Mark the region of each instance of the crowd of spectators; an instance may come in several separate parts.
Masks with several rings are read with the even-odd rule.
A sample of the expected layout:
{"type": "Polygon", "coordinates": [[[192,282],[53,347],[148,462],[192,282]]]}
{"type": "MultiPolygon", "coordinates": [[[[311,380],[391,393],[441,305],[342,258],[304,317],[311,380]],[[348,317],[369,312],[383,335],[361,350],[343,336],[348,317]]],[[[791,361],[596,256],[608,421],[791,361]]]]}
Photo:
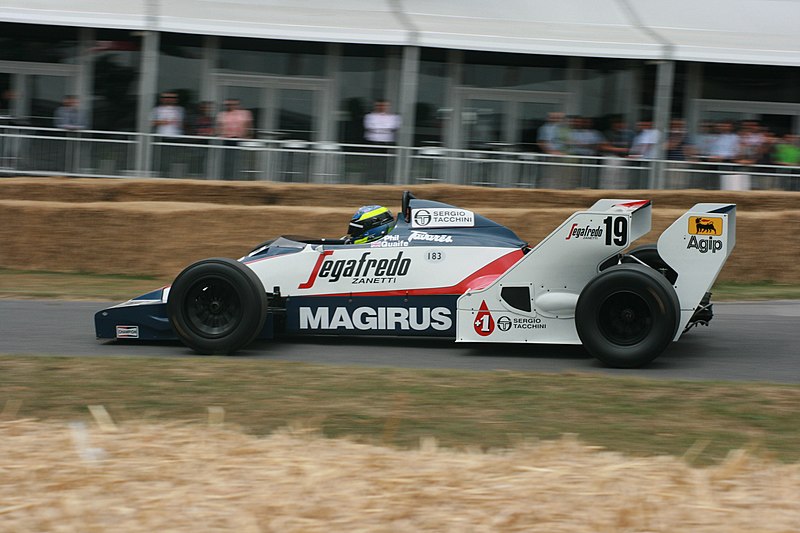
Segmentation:
{"type": "Polygon", "coordinates": [[[678,118],[671,120],[669,130],[665,135],[654,127],[651,121],[641,121],[631,130],[622,118],[612,119],[609,129],[603,133],[593,127],[593,119],[576,116],[567,117],[561,112],[552,112],[537,133],[537,144],[542,153],[553,155],[594,156],[611,156],[634,159],[653,159],[657,157],[660,142],[663,148],[665,159],[676,161],[727,163],[746,165],[775,165],[800,166],[800,136],[789,133],[777,135],[755,120],[708,122],[701,123],[696,134],[690,134],[687,129],[686,121],[678,118]]]}
{"type": "MultiPolygon", "coordinates": [[[[689,133],[685,119],[675,118],[670,121],[669,131],[663,134],[648,120],[639,121],[632,129],[622,117],[611,118],[608,129],[602,132],[595,127],[593,118],[578,116],[567,116],[561,112],[551,112],[542,126],[538,129],[536,143],[541,152],[552,155],[591,156],[611,156],[630,159],[656,159],[661,144],[665,159],[673,161],[728,163],[744,165],[771,165],[800,166],[800,136],[790,133],[777,135],[756,120],[704,122],[698,125],[697,132],[689,133]]],[[[208,137],[217,136],[228,139],[244,139],[253,137],[253,117],[251,111],[241,108],[239,100],[234,98],[226,99],[222,110],[214,116],[214,102],[204,101],[187,110],[178,103],[178,95],[172,91],[160,94],[160,101],[150,114],[153,132],[166,137],[192,135],[208,137]]],[[[395,143],[395,134],[399,126],[399,116],[388,112],[388,101],[378,100],[375,109],[364,117],[365,139],[369,143],[390,144],[395,143]]],[[[54,127],[72,130],[85,128],[85,120],[76,97],[66,96],[54,115],[54,127]]]]}
{"type": "Polygon", "coordinates": [[[201,102],[188,112],[178,103],[178,94],[171,92],[161,93],[159,105],[154,108],[151,114],[151,123],[154,133],[167,137],[175,137],[185,135],[192,135],[208,137],[219,136],[228,139],[233,138],[244,139],[253,137],[253,114],[248,110],[240,108],[240,101],[235,98],[225,99],[223,106],[223,110],[214,116],[214,102],[206,101],[201,102]]]}

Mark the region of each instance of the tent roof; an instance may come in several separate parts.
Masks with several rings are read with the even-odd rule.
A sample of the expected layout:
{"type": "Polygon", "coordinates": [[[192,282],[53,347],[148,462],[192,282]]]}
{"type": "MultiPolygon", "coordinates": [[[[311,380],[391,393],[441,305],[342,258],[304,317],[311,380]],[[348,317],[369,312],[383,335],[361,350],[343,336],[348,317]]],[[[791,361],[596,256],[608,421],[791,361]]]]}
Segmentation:
{"type": "Polygon", "coordinates": [[[800,34],[796,28],[800,17],[800,0],[569,0],[561,2],[537,0],[504,0],[496,3],[483,0],[339,0],[335,2],[315,0],[136,0],[121,2],[99,0],[5,0],[0,8],[0,20],[14,22],[161,31],[199,34],[335,42],[406,45],[473,50],[576,56],[653,59],[800,66],[800,34]]]}

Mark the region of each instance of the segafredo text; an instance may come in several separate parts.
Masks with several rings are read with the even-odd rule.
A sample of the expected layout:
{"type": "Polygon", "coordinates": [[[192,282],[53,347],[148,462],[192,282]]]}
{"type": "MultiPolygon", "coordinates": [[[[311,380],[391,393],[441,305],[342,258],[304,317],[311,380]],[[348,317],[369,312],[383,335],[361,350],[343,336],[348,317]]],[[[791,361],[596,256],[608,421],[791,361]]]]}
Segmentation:
{"type": "Polygon", "coordinates": [[[308,307],[299,307],[299,329],[304,330],[385,330],[389,331],[404,330],[422,331],[432,329],[439,331],[446,331],[452,327],[451,310],[445,307],[409,307],[372,307],[362,306],[350,311],[344,307],[319,307],[315,309],[308,307]]]}
{"type": "Polygon", "coordinates": [[[353,284],[387,284],[396,283],[398,277],[406,276],[413,261],[409,257],[403,257],[403,251],[399,251],[394,258],[376,258],[370,251],[363,252],[359,259],[332,259],[333,251],[326,251],[320,255],[307,281],[298,286],[302,289],[312,288],[318,279],[328,282],[336,282],[344,278],[350,278],[353,284]]]}
{"type": "Polygon", "coordinates": [[[592,227],[588,225],[584,226],[580,226],[575,222],[571,227],[566,239],[569,240],[573,238],[578,239],[600,239],[603,235],[603,230],[602,226],[592,227]]]}

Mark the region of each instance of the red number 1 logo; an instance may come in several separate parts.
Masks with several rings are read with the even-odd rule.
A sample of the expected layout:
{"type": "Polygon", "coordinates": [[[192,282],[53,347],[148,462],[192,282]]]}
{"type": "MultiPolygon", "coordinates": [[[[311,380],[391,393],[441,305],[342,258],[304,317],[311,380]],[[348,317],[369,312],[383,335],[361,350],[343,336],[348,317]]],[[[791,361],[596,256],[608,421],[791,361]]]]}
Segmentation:
{"type": "Polygon", "coordinates": [[[494,319],[489,311],[485,301],[482,301],[479,311],[473,324],[475,330],[478,335],[487,336],[493,332],[495,325],[494,319]]]}

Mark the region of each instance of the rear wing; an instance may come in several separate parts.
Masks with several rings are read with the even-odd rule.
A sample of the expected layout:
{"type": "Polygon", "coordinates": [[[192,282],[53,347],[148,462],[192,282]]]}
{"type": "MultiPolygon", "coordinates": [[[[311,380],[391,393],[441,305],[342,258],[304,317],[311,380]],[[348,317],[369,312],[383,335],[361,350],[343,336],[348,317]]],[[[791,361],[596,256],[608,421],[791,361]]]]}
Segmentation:
{"type": "Polygon", "coordinates": [[[676,338],[681,334],[705,294],[712,286],[735,245],[736,223],[736,204],[701,203],[694,206],[664,231],[660,237],[657,244],[659,255],[678,275],[674,287],[680,303],[681,311],[681,322],[676,338]]]}

